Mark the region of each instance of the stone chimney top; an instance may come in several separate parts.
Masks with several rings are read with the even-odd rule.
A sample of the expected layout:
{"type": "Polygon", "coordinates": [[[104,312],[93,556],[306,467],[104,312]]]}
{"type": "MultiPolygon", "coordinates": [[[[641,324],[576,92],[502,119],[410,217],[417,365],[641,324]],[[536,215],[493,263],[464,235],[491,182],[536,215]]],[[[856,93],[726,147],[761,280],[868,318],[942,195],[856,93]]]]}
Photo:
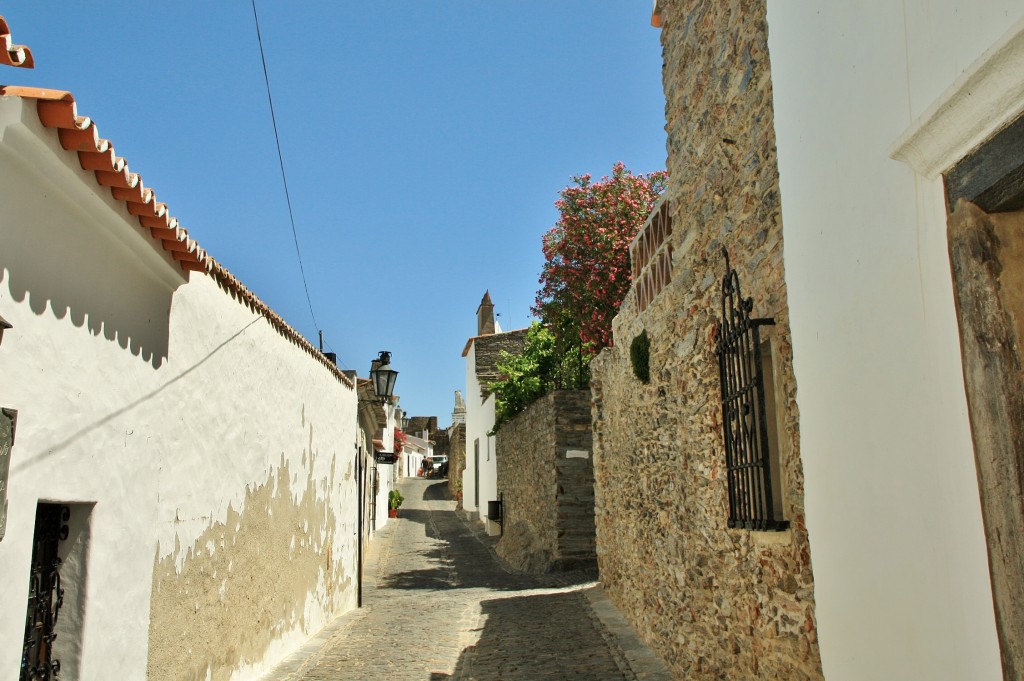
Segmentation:
{"type": "Polygon", "coordinates": [[[489,295],[489,291],[486,291],[477,310],[478,324],[477,336],[490,335],[495,333],[494,306],[489,295]]]}

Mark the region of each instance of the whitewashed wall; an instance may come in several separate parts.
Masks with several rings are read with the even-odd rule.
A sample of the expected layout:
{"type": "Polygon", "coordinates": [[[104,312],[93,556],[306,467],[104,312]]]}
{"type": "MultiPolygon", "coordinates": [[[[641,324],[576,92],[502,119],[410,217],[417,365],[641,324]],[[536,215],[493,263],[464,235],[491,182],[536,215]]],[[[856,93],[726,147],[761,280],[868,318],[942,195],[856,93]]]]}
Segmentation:
{"type": "Polygon", "coordinates": [[[59,636],[55,646],[83,679],[145,679],[173,677],[169,665],[185,664],[199,677],[215,667],[238,679],[254,678],[333,617],[355,606],[356,396],[323,366],[202,275],[183,276],[89,172],[81,171],[76,156],[59,148],[56,132],[39,126],[34,103],[0,97],[0,314],[13,324],[0,347],[0,404],[20,411],[12,458],[8,531],[0,546],[0,599],[8,615],[0,619],[0,679],[17,679],[25,622],[34,513],[38,500],[89,503],[81,652],[69,651],[70,635],[59,636]],[[276,594],[266,605],[285,605],[268,620],[245,603],[263,593],[276,594]],[[166,598],[180,592],[187,577],[191,598],[166,598]]]}
{"type": "MultiPolygon", "coordinates": [[[[389,492],[396,488],[398,476],[398,466],[394,464],[377,464],[378,490],[376,501],[376,525],[377,529],[383,528],[388,522],[389,492]]],[[[387,421],[383,433],[384,452],[392,452],[394,443],[394,430],[396,426],[396,412],[394,406],[386,405],[387,421]]]]}
{"type": "Polygon", "coordinates": [[[487,501],[497,499],[497,467],[494,452],[494,438],[488,434],[495,424],[495,396],[491,393],[486,400],[481,400],[481,387],[476,374],[476,342],[470,344],[466,357],[466,466],[463,472],[463,505],[466,511],[477,513],[481,521],[486,515],[487,501]],[[474,502],[474,491],[475,479],[474,446],[479,439],[479,507],[474,502]]]}
{"type": "Polygon", "coordinates": [[[889,156],[896,141],[1024,12],[1018,1],[994,0],[978,3],[926,0],[896,3],[877,0],[834,3],[768,2],[769,41],[781,186],[785,256],[806,485],[805,500],[814,574],[820,647],[825,676],[830,679],[1001,679],[983,531],[966,406],[946,244],[942,180],[924,177],[889,156]]]}

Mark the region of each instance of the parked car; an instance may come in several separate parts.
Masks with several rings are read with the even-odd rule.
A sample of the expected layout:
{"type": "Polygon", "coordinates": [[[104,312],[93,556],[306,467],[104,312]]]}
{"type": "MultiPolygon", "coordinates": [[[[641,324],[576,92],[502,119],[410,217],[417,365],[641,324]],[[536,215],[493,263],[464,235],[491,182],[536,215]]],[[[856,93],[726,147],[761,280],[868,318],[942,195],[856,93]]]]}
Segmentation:
{"type": "Polygon", "coordinates": [[[432,457],[432,467],[428,474],[429,477],[443,477],[447,475],[448,471],[448,456],[436,456],[432,457]]]}

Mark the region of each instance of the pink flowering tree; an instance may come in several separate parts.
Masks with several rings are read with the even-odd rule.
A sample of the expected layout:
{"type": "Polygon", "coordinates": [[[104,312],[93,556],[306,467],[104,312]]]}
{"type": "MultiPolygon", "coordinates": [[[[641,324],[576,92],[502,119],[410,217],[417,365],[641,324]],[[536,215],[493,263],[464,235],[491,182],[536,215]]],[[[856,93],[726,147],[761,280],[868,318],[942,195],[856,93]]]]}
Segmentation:
{"type": "Polygon", "coordinates": [[[564,188],[555,204],[560,213],[559,221],[543,237],[544,266],[540,278],[541,287],[532,310],[555,334],[562,367],[577,375],[577,380],[562,383],[587,383],[589,359],[612,343],[611,323],[631,285],[629,246],[647,218],[667,183],[667,172],[660,171],[644,175],[634,175],[620,162],[613,166],[611,175],[592,183],[590,174],[573,177],[574,184],[564,188]]]}

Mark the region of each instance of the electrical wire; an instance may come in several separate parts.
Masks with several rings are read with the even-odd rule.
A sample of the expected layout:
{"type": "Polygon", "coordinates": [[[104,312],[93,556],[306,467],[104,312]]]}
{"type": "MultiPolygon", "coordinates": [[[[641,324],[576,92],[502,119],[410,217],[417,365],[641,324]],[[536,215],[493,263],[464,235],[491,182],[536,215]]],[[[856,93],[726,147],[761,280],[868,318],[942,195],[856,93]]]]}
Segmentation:
{"type": "Polygon", "coordinates": [[[263,70],[277,149],[281,174],[296,252],[301,276],[310,313],[316,330],[320,331],[313,309],[299,244],[285,170],[281,145],[271,92],[268,73],[256,9],[256,0],[252,0],[252,5],[263,70]]]}

